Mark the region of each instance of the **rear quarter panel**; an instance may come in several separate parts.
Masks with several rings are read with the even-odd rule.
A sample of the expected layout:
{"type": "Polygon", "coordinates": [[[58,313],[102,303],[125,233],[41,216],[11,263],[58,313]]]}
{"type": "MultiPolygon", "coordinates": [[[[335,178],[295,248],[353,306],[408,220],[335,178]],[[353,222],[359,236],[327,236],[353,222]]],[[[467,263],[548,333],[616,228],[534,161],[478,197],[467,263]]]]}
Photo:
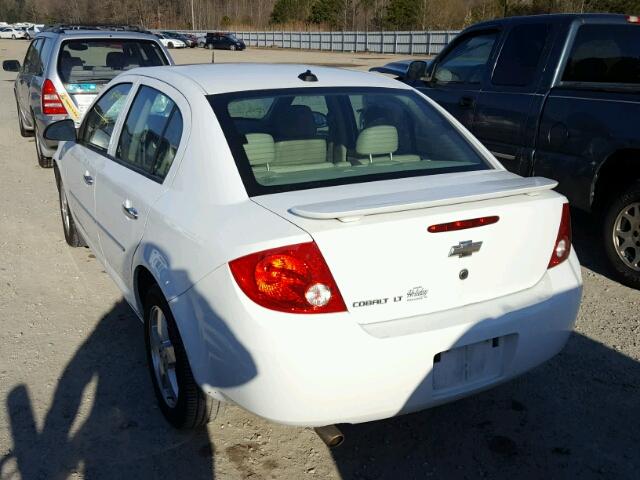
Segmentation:
{"type": "Polygon", "coordinates": [[[640,148],[640,134],[638,128],[640,120],[640,94],[620,93],[561,88],[556,88],[550,92],[543,110],[538,136],[534,168],[534,175],[549,177],[559,181],[558,191],[566,195],[574,206],[587,210],[591,208],[595,179],[600,168],[608,158],[616,152],[625,149],[640,148]]]}

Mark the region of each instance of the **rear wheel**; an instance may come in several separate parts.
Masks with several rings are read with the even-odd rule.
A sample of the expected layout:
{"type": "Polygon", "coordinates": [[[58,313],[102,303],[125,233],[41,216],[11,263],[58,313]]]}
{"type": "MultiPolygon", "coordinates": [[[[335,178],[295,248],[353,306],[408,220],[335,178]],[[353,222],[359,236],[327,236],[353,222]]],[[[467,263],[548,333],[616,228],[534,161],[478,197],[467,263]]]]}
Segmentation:
{"type": "Polygon", "coordinates": [[[168,44],[168,48],[171,49],[175,48],[174,47],[174,46],[173,42],[169,42],[168,44]]]}
{"type": "Polygon", "coordinates": [[[230,45],[229,50],[234,51],[236,50],[236,46],[234,45],[230,45]]]}
{"type": "Polygon", "coordinates": [[[12,34],[12,40],[16,40],[17,38],[15,34],[12,34]]]}
{"type": "Polygon", "coordinates": [[[38,162],[41,168],[51,168],[53,165],[53,158],[45,156],[42,152],[42,143],[41,145],[42,140],[37,125],[34,118],[33,125],[34,123],[34,131],[35,145],[38,162]]]}
{"type": "Polygon", "coordinates": [[[202,392],[194,379],[180,335],[170,309],[159,288],[154,284],[146,294],[144,315],[147,358],[155,393],[164,416],[174,427],[182,429],[194,429],[207,424],[217,413],[220,403],[202,392]]]}
{"type": "Polygon", "coordinates": [[[636,182],[619,196],[611,200],[606,208],[604,219],[603,237],[605,250],[610,263],[615,271],[619,280],[626,285],[636,288],[640,288],[640,182],[636,182]]]}
{"type": "Polygon", "coordinates": [[[213,44],[209,43],[208,45],[207,43],[207,47],[209,50],[213,50],[214,48],[213,44]]]}
{"type": "Polygon", "coordinates": [[[65,239],[68,245],[74,247],[78,247],[85,246],[85,243],[75,225],[68,203],[65,191],[58,171],[56,169],[55,174],[59,197],[60,212],[65,239]]]}

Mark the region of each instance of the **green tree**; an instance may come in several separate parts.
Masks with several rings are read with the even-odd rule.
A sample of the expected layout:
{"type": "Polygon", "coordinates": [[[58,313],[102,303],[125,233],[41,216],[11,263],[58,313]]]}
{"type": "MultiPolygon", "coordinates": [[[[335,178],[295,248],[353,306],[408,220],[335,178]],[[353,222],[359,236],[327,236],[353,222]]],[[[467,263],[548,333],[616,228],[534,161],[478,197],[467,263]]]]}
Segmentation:
{"type": "Polygon", "coordinates": [[[390,0],[384,17],[384,24],[385,28],[395,30],[409,30],[417,28],[420,24],[421,12],[420,7],[415,0],[390,0]]]}
{"type": "Polygon", "coordinates": [[[344,14],[345,4],[344,0],[316,0],[312,5],[310,14],[308,20],[310,23],[319,24],[323,24],[335,28],[341,26],[343,14],[344,14]]]}
{"type": "Polygon", "coordinates": [[[311,4],[313,0],[277,0],[270,15],[270,23],[275,24],[279,24],[296,21],[306,21],[309,15],[311,4]]]}

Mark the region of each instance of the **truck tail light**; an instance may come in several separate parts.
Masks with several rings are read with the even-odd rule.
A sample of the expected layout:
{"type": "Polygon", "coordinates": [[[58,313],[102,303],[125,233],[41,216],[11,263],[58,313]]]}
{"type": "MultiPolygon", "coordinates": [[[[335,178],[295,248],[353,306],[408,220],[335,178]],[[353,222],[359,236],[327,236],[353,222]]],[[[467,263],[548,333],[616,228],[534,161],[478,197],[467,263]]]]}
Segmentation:
{"type": "Polygon", "coordinates": [[[271,249],[251,254],[229,262],[231,273],[242,291],[254,302],[268,309],[291,313],[330,313],[346,311],[346,307],[338,288],[326,263],[315,242],[309,242],[271,249]]]}
{"type": "Polygon", "coordinates": [[[630,15],[626,17],[628,23],[640,24],[640,17],[635,15],[630,15]]]}
{"type": "Polygon", "coordinates": [[[46,79],[43,85],[41,95],[42,113],[46,115],[66,115],[67,112],[57,92],[53,83],[50,79],[46,79]]]}
{"type": "Polygon", "coordinates": [[[569,203],[563,204],[561,220],[557,237],[552,255],[548,267],[549,268],[557,266],[568,258],[571,250],[572,233],[571,228],[571,221],[569,203]]]}

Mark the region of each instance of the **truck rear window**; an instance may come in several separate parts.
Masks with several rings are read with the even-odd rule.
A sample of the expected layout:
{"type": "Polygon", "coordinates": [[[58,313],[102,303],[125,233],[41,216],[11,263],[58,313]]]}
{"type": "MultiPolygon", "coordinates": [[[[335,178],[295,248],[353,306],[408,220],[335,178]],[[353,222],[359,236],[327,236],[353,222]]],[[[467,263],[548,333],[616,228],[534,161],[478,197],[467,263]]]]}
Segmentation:
{"type": "Polygon", "coordinates": [[[563,77],[563,81],[577,82],[619,84],[640,84],[640,26],[634,25],[587,24],[579,27],[563,77]]]}
{"type": "Polygon", "coordinates": [[[483,158],[458,130],[424,98],[411,90],[362,87],[335,87],[270,90],[213,95],[209,99],[220,122],[249,195],[253,195],[326,186],[490,168],[483,158]]]}
{"type": "Polygon", "coordinates": [[[79,39],[66,41],[62,44],[58,57],[58,73],[64,83],[105,83],[124,71],[137,67],[156,66],[165,65],[169,63],[162,50],[156,42],[143,40],[111,39],[79,39]]]}

